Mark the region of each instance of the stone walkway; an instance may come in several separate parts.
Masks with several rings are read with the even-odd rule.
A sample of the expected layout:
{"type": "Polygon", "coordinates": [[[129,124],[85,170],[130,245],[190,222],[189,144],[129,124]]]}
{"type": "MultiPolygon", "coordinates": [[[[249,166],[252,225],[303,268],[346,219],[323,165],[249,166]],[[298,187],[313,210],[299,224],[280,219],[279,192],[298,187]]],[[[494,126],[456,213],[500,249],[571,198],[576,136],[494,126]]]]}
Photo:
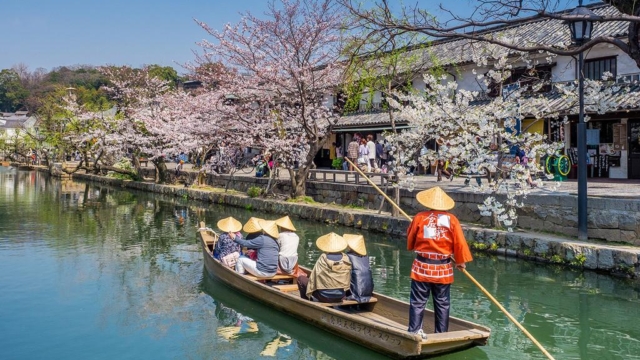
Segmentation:
{"type": "MultiPolygon", "coordinates": [[[[588,196],[593,197],[640,200],[640,180],[588,178],[588,196]]],[[[416,189],[426,189],[437,185],[441,187],[445,190],[465,191],[474,192],[479,190],[474,179],[471,179],[469,187],[464,185],[466,177],[461,177],[455,178],[451,181],[445,179],[438,183],[435,175],[419,175],[415,177],[416,189]]],[[[533,194],[554,196],[577,195],[577,180],[569,180],[563,182],[545,181],[543,187],[531,190],[533,194]]],[[[289,178],[288,172],[280,170],[279,174],[280,180],[285,180],[289,178]]],[[[242,176],[251,177],[256,176],[254,172],[247,174],[237,171],[234,176],[242,176]]],[[[335,181],[345,183],[345,175],[338,174],[335,181]]],[[[194,171],[191,164],[185,164],[184,171],[194,171]]],[[[167,163],[168,169],[175,169],[176,163],[167,163]]],[[[354,181],[354,176],[350,175],[349,180],[352,184],[354,181]]],[[[360,183],[366,184],[365,180],[361,178],[360,183]]],[[[379,184],[379,179],[376,179],[374,183],[379,184]]],[[[486,184],[486,179],[483,179],[483,183],[486,184]]]]}

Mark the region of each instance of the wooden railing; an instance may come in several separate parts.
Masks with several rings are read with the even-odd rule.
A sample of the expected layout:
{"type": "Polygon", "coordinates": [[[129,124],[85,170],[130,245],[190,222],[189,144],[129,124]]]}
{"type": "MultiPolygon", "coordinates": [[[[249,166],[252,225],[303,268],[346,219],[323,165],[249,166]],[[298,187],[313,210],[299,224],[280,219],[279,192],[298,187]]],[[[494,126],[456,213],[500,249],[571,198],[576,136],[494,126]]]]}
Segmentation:
{"type": "MultiPolygon", "coordinates": [[[[353,171],[334,170],[326,169],[313,169],[309,171],[309,178],[310,180],[340,183],[353,183],[358,184],[362,182],[366,184],[366,180],[360,176],[357,172],[353,171]]],[[[393,180],[393,175],[384,173],[366,173],[367,176],[372,179],[378,178],[380,182],[380,185],[385,185],[393,180]]]]}

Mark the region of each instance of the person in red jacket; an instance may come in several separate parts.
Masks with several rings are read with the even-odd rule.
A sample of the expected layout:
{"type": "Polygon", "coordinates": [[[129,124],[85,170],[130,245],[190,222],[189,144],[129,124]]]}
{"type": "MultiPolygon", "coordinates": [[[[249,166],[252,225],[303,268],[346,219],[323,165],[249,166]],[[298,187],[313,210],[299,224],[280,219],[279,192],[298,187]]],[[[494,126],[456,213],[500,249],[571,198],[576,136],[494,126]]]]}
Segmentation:
{"type": "Polygon", "coordinates": [[[465,268],[465,263],[473,260],[458,219],[447,211],[455,206],[454,200],[450,197],[439,187],[435,187],[428,190],[422,191],[416,195],[417,201],[430,210],[418,213],[414,218],[407,232],[407,249],[415,251],[416,257],[412,265],[409,324],[408,331],[426,339],[423,328],[424,309],[431,293],[434,301],[435,325],[435,333],[448,332],[450,304],[450,287],[453,282],[453,260],[456,267],[461,270],[465,268]]]}

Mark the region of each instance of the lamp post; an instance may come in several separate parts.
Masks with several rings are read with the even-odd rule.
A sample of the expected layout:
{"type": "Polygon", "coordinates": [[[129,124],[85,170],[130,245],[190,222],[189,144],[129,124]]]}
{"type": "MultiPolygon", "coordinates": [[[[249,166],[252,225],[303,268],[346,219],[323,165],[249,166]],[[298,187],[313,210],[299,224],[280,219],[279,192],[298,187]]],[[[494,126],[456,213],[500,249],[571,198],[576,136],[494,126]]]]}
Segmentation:
{"type": "MultiPolygon", "coordinates": [[[[584,118],[584,85],[583,62],[584,64],[583,52],[579,53],[578,65],[579,119],[577,130],[578,152],[578,236],[579,240],[587,240],[588,236],[587,231],[587,165],[586,124],[584,118]]],[[[579,46],[590,40],[592,33],[594,23],[598,17],[597,15],[587,8],[582,6],[582,1],[580,1],[578,6],[570,13],[567,22],[571,32],[572,42],[579,46]]]]}

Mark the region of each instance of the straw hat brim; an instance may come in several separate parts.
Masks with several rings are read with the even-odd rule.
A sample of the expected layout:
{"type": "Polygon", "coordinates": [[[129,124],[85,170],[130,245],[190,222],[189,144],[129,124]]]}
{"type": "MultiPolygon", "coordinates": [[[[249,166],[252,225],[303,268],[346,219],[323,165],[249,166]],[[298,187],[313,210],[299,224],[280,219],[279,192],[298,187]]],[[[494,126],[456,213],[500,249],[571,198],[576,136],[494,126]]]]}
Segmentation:
{"type": "Polygon", "coordinates": [[[349,248],[359,255],[364,256],[367,254],[364,237],[362,235],[350,234],[344,234],[343,237],[347,242],[349,248]]]}
{"type": "Polygon", "coordinates": [[[342,237],[332,232],[328,234],[322,236],[317,239],[316,244],[317,247],[324,252],[331,253],[341,252],[345,250],[348,245],[346,240],[342,237]]]}
{"type": "Polygon", "coordinates": [[[420,192],[416,195],[416,199],[424,206],[430,209],[435,210],[440,210],[444,211],[449,210],[455,207],[455,201],[444,192],[441,188],[436,186],[436,187],[426,190],[420,192]]]}
{"type": "Polygon", "coordinates": [[[272,237],[276,239],[279,237],[278,227],[277,226],[275,221],[273,221],[259,220],[258,222],[263,232],[272,237]]]}
{"type": "Polygon", "coordinates": [[[243,227],[243,231],[247,233],[253,233],[262,231],[262,228],[260,227],[259,220],[262,220],[261,219],[253,217],[251,217],[243,227]]]}
{"type": "Polygon", "coordinates": [[[242,228],[242,226],[241,222],[232,217],[228,217],[217,222],[217,226],[221,231],[226,232],[239,232],[242,228]]]}
{"type": "Polygon", "coordinates": [[[278,226],[284,229],[296,232],[296,229],[288,215],[284,217],[280,218],[275,221],[277,225],[278,226]]]}

